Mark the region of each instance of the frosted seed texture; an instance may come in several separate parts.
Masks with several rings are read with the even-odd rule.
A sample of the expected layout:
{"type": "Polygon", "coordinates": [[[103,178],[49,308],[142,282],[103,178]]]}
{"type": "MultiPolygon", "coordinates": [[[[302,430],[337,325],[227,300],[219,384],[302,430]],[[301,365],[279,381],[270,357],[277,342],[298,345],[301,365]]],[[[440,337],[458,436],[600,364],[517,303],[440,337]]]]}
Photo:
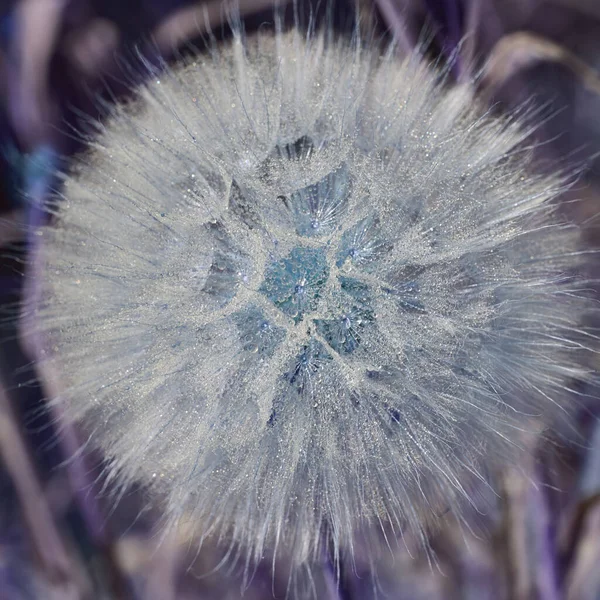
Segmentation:
{"type": "Polygon", "coordinates": [[[553,201],[561,181],[530,174],[528,154],[517,149],[526,136],[515,122],[482,116],[467,84],[453,87],[421,60],[295,32],[242,39],[167,71],[141,89],[134,105],[119,108],[103,127],[93,150],[66,181],[56,223],[44,232],[42,297],[36,319],[48,342],[48,363],[61,377],[71,415],[86,422],[93,438],[110,460],[110,476],[123,483],[140,479],[163,498],[167,519],[191,521],[201,533],[213,533],[243,544],[256,559],[267,549],[286,549],[297,565],[321,554],[321,539],[331,538],[334,552],[351,551],[354,531],[372,524],[419,531],[445,513],[473,500],[468,482],[509,461],[521,428],[545,426],[565,404],[567,379],[580,376],[578,325],[586,306],[573,273],[580,261],[577,230],[557,220],[553,201]]]}

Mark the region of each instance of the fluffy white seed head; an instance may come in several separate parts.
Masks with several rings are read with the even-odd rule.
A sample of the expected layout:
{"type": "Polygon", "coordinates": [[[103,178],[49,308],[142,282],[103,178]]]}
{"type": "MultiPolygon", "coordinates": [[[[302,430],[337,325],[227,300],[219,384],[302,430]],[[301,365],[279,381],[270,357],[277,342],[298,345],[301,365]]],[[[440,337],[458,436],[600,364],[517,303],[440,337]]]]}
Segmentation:
{"type": "Polygon", "coordinates": [[[71,416],[83,420],[110,461],[111,474],[120,481],[143,481],[163,497],[168,520],[190,519],[204,536],[212,533],[245,546],[256,559],[267,549],[285,549],[299,565],[319,554],[324,539],[331,540],[334,553],[352,548],[353,533],[371,525],[420,531],[441,514],[471,500],[470,482],[503,464],[513,453],[522,428],[543,427],[565,403],[565,382],[580,375],[577,330],[585,306],[572,275],[580,259],[577,230],[558,221],[554,200],[561,181],[530,174],[528,153],[519,149],[527,135],[515,123],[487,117],[474,104],[470,85],[452,86],[421,59],[297,31],[242,37],[165,72],[141,88],[136,102],[116,110],[76,173],[67,178],[55,223],[44,231],[42,293],[35,320],[47,339],[47,365],[60,376],[71,416]]]}

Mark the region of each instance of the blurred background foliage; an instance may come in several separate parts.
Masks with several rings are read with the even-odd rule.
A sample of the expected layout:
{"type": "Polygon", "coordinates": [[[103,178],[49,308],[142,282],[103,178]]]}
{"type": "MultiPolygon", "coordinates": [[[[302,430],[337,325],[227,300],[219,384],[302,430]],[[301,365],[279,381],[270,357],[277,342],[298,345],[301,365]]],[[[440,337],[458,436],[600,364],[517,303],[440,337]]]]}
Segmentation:
{"type": "MultiPolygon", "coordinates": [[[[52,382],[39,383],[35,370],[36,344],[20,336],[18,307],[27,302],[36,281],[30,258],[36,243],[36,229],[48,219],[42,202],[57,183],[55,169],[69,166],[69,157],[84,148],[81,133],[90,119],[101,118],[108,104],[126,96],[143,71],[132,66],[141,55],[153,66],[170,59],[189,41],[202,46],[200,33],[208,24],[217,35],[227,35],[222,2],[182,0],[5,0],[0,6],[0,600],[102,599],[133,600],[235,599],[242,597],[243,568],[216,569],[225,550],[207,543],[200,551],[184,532],[162,539],[142,490],[131,490],[116,501],[102,487],[102,457],[82,450],[78,431],[65,427],[55,430],[56,407],[48,410],[43,397],[51,394],[52,382]]],[[[579,182],[564,198],[564,208],[585,227],[589,248],[597,248],[600,205],[600,2],[596,0],[359,0],[361,23],[395,39],[405,53],[426,40],[428,55],[450,61],[456,81],[475,81],[482,99],[496,113],[515,111],[524,102],[539,110],[541,124],[536,133],[540,165],[572,165],[582,173],[579,182]]],[[[394,600],[596,600],[600,598],[600,414],[595,386],[573,389],[574,400],[581,408],[576,430],[565,435],[570,443],[526,440],[532,449],[530,461],[501,474],[497,511],[479,517],[472,531],[450,520],[430,539],[437,562],[433,563],[406,542],[377,568],[379,593],[394,600]]],[[[318,583],[318,599],[365,600],[374,597],[374,574],[358,546],[355,565],[343,565],[339,586],[326,563],[318,583]]],[[[285,597],[286,577],[273,576],[270,560],[264,559],[244,595],[249,600],[285,597]]],[[[248,31],[256,28],[272,15],[271,0],[238,0],[248,31]]],[[[354,2],[340,0],[333,6],[339,27],[353,20],[354,2]]]]}

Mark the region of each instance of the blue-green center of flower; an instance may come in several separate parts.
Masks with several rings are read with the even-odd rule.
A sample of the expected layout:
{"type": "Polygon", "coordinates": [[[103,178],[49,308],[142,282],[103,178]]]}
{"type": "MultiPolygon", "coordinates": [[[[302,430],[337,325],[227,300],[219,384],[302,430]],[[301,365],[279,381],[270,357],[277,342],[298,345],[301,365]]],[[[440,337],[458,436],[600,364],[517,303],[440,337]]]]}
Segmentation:
{"type": "MultiPolygon", "coordinates": [[[[292,318],[297,325],[318,308],[318,304],[330,274],[324,249],[297,247],[292,250],[289,255],[271,263],[265,270],[264,279],[260,290],[277,308],[292,318]]],[[[337,292],[327,301],[337,303],[335,307],[328,307],[327,312],[334,312],[334,318],[316,318],[312,320],[314,331],[332,349],[339,353],[351,353],[357,348],[360,341],[360,331],[365,325],[374,321],[374,312],[371,307],[371,299],[366,285],[352,278],[337,276],[337,292]]]]}
{"type": "Polygon", "coordinates": [[[277,307],[292,318],[296,324],[303,320],[306,313],[316,310],[321,292],[329,277],[329,270],[325,253],[322,249],[298,247],[292,250],[288,256],[272,263],[265,269],[264,281],[260,289],[277,307]]]}

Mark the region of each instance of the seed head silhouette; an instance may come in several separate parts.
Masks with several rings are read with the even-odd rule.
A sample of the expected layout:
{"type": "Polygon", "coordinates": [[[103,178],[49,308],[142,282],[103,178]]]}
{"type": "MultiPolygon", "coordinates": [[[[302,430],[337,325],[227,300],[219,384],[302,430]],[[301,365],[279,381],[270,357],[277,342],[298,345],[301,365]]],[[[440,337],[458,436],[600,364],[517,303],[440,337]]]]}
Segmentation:
{"type": "Polygon", "coordinates": [[[423,533],[446,509],[460,513],[474,501],[469,484],[513,459],[523,427],[544,428],[567,404],[567,381],[580,375],[578,325],[587,306],[573,274],[581,261],[578,230],[558,217],[556,197],[563,185],[561,178],[534,174],[525,141],[529,134],[515,119],[491,117],[477,106],[470,84],[457,85],[417,56],[400,58],[394,50],[295,29],[247,36],[236,31],[232,41],[167,70],[140,88],[135,101],[117,108],[76,170],[66,177],[54,223],[43,231],[42,293],[35,319],[46,340],[45,360],[59,374],[70,416],[86,423],[92,440],[107,456],[110,477],[122,483],[141,481],[162,499],[167,520],[197,522],[201,537],[213,534],[243,547],[258,561],[267,548],[289,552],[295,565],[310,563],[328,543],[334,556],[352,550],[355,531],[371,526],[423,533]]]}

